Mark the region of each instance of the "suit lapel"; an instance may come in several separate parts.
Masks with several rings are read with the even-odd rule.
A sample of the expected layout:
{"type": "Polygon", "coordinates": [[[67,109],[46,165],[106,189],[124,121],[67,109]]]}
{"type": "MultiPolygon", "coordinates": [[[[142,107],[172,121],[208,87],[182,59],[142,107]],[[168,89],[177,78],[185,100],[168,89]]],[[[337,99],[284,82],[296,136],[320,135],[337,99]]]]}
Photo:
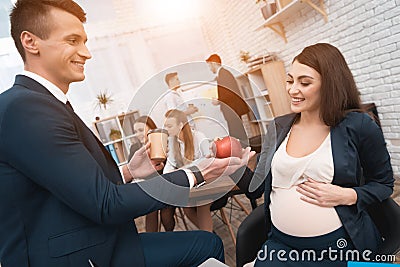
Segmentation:
{"type": "Polygon", "coordinates": [[[332,183],[335,184],[345,184],[354,179],[357,179],[357,183],[360,183],[358,170],[359,158],[357,152],[358,150],[351,137],[349,133],[348,125],[349,121],[345,119],[335,127],[331,129],[331,142],[332,152],[334,164],[334,175],[332,183]]]}
{"type": "Polygon", "coordinates": [[[285,138],[293,124],[298,115],[299,114],[292,113],[294,114],[289,114],[283,117],[282,116],[280,120],[277,120],[276,124],[277,140],[277,144],[276,149],[278,149],[278,148],[285,138]]]}
{"type": "Polygon", "coordinates": [[[42,85],[36,81],[30,78],[23,75],[16,75],[15,85],[19,85],[24,87],[30,90],[46,95],[51,96],[51,101],[56,101],[66,109],[70,115],[70,117],[74,124],[78,135],[81,140],[83,144],[88,150],[99,165],[103,170],[107,177],[114,183],[121,183],[122,179],[120,173],[116,164],[109,153],[104,147],[103,145],[92,132],[76,114],[72,109],[68,108],[66,104],[64,104],[57,99],[42,85]]]}
{"type": "Polygon", "coordinates": [[[118,167],[108,151],[104,147],[104,146],[93,133],[84,123],[74,111],[66,106],[66,108],[70,114],[73,121],[78,134],[82,142],[98,163],[105,173],[108,178],[115,184],[120,184],[122,181],[120,174],[118,170],[118,167]]]}

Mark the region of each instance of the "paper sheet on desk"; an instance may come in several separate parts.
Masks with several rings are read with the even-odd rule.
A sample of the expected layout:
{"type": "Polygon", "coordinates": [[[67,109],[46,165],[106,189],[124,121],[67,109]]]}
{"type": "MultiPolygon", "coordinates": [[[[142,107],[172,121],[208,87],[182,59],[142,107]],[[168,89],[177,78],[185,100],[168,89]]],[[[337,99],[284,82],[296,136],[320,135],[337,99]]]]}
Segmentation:
{"type": "Polygon", "coordinates": [[[218,86],[210,86],[209,88],[205,89],[203,89],[202,93],[201,91],[201,96],[205,98],[211,98],[209,99],[218,98],[217,87],[218,86]]]}

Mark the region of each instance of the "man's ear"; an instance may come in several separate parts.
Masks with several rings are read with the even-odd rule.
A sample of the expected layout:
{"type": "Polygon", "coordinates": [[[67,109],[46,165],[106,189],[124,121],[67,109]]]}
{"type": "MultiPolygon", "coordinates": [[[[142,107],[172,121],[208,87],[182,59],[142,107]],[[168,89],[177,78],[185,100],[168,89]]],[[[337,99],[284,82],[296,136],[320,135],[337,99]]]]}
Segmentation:
{"type": "Polygon", "coordinates": [[[39,54],[38,43],[37,41],[38,37],[28,31],[23,31],[20,36],[22,46],[24,47],[25,51],[25,53],[35,54],[35,55],[39,54]]]}

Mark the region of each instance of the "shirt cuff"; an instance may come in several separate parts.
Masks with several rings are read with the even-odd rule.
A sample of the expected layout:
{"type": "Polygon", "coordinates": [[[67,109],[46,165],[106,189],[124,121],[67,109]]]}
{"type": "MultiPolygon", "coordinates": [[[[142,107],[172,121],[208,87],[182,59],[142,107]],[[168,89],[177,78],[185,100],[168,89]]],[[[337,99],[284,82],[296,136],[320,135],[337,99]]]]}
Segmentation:
{"type": "Polygon", "coordinates": [[[186,169],[182,168],[184,169],[180,169],[184,171],[185,171],[186,174],[188,179],[190,189],[192,189],[194,187],[195,181],[195,177],[194,175],[190,170],[186,169]]]}

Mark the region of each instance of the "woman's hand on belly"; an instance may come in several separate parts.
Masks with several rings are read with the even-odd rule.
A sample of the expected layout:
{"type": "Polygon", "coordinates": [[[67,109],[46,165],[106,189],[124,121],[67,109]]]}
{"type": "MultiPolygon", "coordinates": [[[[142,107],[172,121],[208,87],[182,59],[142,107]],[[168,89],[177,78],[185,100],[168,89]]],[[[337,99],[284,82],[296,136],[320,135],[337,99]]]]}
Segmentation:
{"type": "Polygon", "coordinates": [[[357,199],[357,194],[355,190],[350,188],[346,188],[331,184],[316,181],[310,178],[309,178],[303,183],[298,185],[296,190],[302,195],[301,200],[305,201],[311,204],[317,205],[323,207],[334,207],[340,205],[352,205],[356,203],[357,199]]]}

